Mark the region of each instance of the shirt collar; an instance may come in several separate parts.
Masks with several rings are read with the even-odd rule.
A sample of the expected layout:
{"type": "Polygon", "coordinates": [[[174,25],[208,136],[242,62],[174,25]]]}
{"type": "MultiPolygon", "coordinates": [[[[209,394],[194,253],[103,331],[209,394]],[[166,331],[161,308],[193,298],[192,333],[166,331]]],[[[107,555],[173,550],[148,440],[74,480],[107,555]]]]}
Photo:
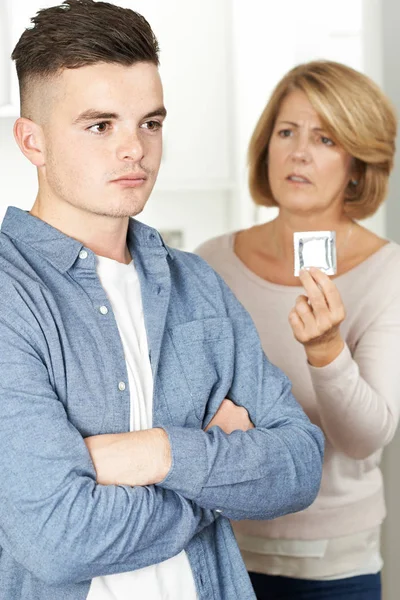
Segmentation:
{"type": "MultiPolygon", "coordinates": [[[[61,272],[67,272],[78,258],[79,253],[84,247],[82,243],[64,234],[44,221],[31,215],[30,213],[14,207],[9,207],[4,218],[0,231],[10,238],[33,248],[61,272]]],[[[131,252],[141,251],[141,247],[159,247],[164,249],[166,254],[173,258],[170,250],[164,243],[159,233],[154,229],[132,218],[129,220],[128,235],[128,243],[131,252]]]]}

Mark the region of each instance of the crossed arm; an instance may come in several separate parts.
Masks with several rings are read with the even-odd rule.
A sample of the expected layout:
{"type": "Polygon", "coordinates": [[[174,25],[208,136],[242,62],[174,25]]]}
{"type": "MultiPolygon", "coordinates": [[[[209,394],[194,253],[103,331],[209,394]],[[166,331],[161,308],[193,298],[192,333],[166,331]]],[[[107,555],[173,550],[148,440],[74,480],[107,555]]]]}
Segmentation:
{"type": "MultiPolygon", "coordinates": [[[[146,430],[116,434],[109,434],[86,437],[85,442],[91,456],[96,472],[97,482],[104,485],[118,485],[141,486],[159,484],[167,475],[171,468],[172,460],[171,450],[168,436],[163,428],[155,428],[146,430]]],[[[245,408],[236,405],[227,398],[221,404],[217,412],[205,430],[206,432],[216,425],[228,435],[236,430],[247,431],[254,427],[245,408]]]]}
{"type": "Polygon", "coordinates": [[[169,559],[188,546],[193,537],[216,520],[214,511],[205,509],[185,498],[179,493],[156,486],[142,486],[128,487],[98,484],[92,462],[80,433],[68,419],[65,409],[50,384],[48,371],[30,343],[3,323],[0,317],[0,465],[2,476],[0,511],[0,547],[7,560],[14,560],[37,578],[51,585],[71,584],[88,581],[94,577],[135,570],[154,564],[154,547],[157,547],[159,562],[169,559]]]}
{"type": "Polygon", "coordinates": [[[291,385],[286,376],[266,359],[252,320],[223,281],[218,278],[232,335],[227,337],[223,352],[224,367],[220,372],[220,378],[208,401],[207,414],[215,413],[206,431],[168,424],[159,429],[92,438],[86,441],[100,482],[122,482],[131,486],[150,485],[175,492],[203,508],[222,511],[225,516],[234,519],[269,519],[303,509],[313,501],[318,491],[322,467],[323,437],[318,428],[311,423],[291,394],[291,385]],[[244,424],[226,424],[238,410],[241,418],[246,417],[244,424]],[[224,389],[225,402],[217,401],[218,393],[224,389]],[[255,424],[251,428],[247,419],[255,424]]]}

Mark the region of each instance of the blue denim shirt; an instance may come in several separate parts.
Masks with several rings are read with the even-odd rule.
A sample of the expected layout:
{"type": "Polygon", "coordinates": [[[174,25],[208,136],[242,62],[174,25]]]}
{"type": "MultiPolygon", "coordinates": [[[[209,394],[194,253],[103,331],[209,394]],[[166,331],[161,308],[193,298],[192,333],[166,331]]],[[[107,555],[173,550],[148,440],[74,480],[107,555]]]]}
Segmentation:
{"type": "Polygon", "coordinates": [[[307,507],[317,495],[321,475],[323,440],[320,430],[312,425],[294,399],[288,379],[265,358],[251,318],[213,270],[200,257],[167,248],[156,231],[132,219],[129,225],[128,244],[140,278],[154,385],[154,427],[164,427],[169,437],[174,461],[165,480],[153,487],[99,486],[83,437],[99,434],[129,431],[130,392],[122,345],[110,304],[96,274],[96,256],[87,248],[42,221],[18,209],[9,208],[3,223],[0,239],[0,594],[2,600],[84,600],[93,577],[138,569],[167,559],[185,549],[191,564],[200,600],[248,600],[255,598],[228,519],[269,519],[307,507]],[[237,431],[228,436],[217,427],[203,431],[225,397],[246,408],[256,428],[247,432],[237,431]]]}

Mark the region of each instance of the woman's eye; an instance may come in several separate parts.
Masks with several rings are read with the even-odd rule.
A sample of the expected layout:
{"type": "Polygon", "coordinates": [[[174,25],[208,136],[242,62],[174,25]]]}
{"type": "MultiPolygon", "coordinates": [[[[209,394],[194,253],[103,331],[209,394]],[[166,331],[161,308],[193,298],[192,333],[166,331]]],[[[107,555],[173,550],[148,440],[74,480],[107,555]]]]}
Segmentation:
{"type": "Polygon", "coordinates": [[[291,135],[292,131],[289,129],[283,129],[278,132],[278,135],[283,138],[288,137],[291,135]]]}
{"type": "Polygon", "coordinates": [[[321,136],[321,142],[325,145],[330,146],[334,145],[334,141],[329,138],[325,136],[321,136]]]}
{"type": "Polygon", "coordinates": [[[91,126],[89,129],[92,132],[96,134],[102,134],[108,131],[110,124],[109,122],[102,122],[91,126]]]}

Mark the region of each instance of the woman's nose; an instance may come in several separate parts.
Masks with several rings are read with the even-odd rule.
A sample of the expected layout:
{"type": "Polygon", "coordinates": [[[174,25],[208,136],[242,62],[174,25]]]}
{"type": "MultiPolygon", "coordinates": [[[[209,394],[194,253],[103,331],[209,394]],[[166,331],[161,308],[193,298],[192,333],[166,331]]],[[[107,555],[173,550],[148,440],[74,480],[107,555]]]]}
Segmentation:
{"type": "Polygon", "coordinates": [[[295,160],[303,162],[307,162],[311,160],[311,153],[309,139],[302,136],[298,136],[300,137],[296,141],[292,152],[292,156],[293,160],[295,160]]]}

